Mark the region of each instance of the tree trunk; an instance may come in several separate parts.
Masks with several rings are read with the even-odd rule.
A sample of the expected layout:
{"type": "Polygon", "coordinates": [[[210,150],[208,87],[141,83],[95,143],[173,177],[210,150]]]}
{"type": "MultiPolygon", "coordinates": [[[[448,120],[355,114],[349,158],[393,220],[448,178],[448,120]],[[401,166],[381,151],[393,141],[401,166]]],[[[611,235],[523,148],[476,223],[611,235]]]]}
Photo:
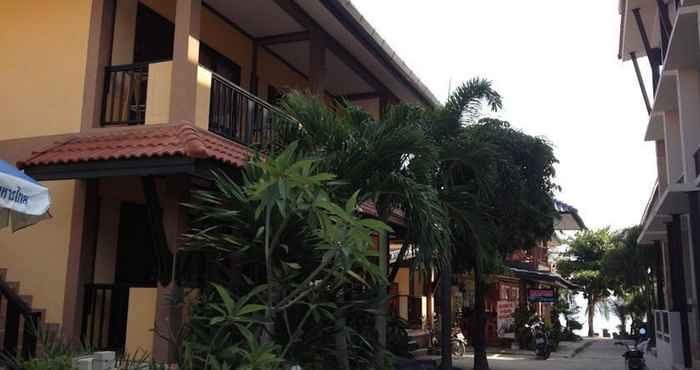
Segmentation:
{"type": "MultiPolygon", "coordinates": [[[[341,310],[336,318],[335,327],[335,353],[339,368],[339,370],[350,370],[348,347],[346,339],[346,323],[345,312],[341,310]]],[[[340,302],[341,305],[345,303],[340,302]]]]}
{"type": "Polygon", "coordinates": [[[276,292],[277,288],[274,282],[274,275],[272,269],[271,238],[270,240],[272,226],[271,221],[271,208],[268,206],[266,210],[265,233],[265,255],[266,277],[266,282],[270,288],[268,290],[265,314],[265,330],[262,335],[261,342],[263,344],[267,344],[272,343],[272,339],[275,331],[274,316],[273,308],[278,295],[276,292]]]}
{"type": "Polygon", "coordinates": [[[475,283],[475,298],[474,317],[472,321],[473,333],[474,361],[473,370],[489,370],[489,366],[486,351],[485,325],[486,317],[484,299],[484,288],[481,255],[481,246],[477,245],[475,249],[474,277],[475,283]]]}
{"type": "Polygon", "coordinates": [[[593,337],[594,335],[594,330],[593,325],[595,310],[595,301],[594,297],[590,297],[588,301],[588,307],[587,311],[588,319],[588,337],[593,337]]]}
{"type": "Polygon", "coordinates": [[[452,278],[451,265],[451,261],[447,261],[442,268],[442,272],[440,278],[440,329],[441,359],[441,370],[452,370],[452,360],[451,337],[452,322],[451,307],[451,282],[452,278]]]}

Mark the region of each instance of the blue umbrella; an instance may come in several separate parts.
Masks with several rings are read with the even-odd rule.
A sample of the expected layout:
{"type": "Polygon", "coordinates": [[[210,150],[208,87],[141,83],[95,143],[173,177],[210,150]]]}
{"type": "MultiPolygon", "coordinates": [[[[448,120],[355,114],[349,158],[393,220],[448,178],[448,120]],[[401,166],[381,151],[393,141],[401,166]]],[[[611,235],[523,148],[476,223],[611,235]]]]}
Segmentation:
{"type": "Polygon", "coordinates": [[[12,225],[12,230],[16,231],[23,228],[50,217],[48,210],[51,202],[50,195],[48,189],[6,161],[0,160],[0,229],[12,225]]]}

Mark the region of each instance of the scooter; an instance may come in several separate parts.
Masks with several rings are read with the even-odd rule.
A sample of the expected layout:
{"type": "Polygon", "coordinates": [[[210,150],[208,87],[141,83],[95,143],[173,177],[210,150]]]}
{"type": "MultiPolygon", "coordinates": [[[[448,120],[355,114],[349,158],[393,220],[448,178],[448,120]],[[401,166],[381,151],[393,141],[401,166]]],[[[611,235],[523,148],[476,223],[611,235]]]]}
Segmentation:
{"type": "Polygon", "coordinates": [[[463,334],[460,329],[456,329],[453,333],[451,338],[451,342],[452,354],[455,356],[463,356],[466,354],[467,346],[467,342],[466,338],[463,334]]]}
{"type": "Polygon", "coordinates": [[[537,358],[547,360],[551,354],[551,350],[548,337],[544,330],[542,323],[538,323],[532,326],[532,335],[534,339],[535,343],[535,354],[537,358]]]}
{"type": "MultiPolygon", "coordinates": [[[[645,370],[647,369],[644,358],[644,354],[646,351],[648,344],[648,338],[646,338],[646,331],[643,327],[640,330],[640,336],[635,345],[626,345],[626,352],[622,355],[625,359],[626,365],[626,370],[645,370]]],[[[623,344],[622,342],[618,342],[615,344],[623,344]]]]}

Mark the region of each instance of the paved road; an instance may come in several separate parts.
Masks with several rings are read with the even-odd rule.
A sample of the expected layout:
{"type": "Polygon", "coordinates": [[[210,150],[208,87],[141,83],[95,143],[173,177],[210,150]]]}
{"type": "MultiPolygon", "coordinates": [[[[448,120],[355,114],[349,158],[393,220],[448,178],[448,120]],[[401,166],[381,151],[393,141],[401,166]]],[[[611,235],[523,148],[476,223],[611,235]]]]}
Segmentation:
{"type": "MultiPolygon", "coordinates": [[[[625,362],[621,355],[624,351],[624,347],[618,345],[614,345],[614,340],[594,340],[591,345],[572,358],[567,358],[554,352],[548,360],[536,360],[533,355],[511,355],[499,354],[489,355],[489,363],[491,370],[604,370],[625,370],[625,362]]],[[[466,370],[471,370],[473,363],[473,357],[470,355],[460,359],[456,359],[454,363],[455,367],[466,370]]]]}

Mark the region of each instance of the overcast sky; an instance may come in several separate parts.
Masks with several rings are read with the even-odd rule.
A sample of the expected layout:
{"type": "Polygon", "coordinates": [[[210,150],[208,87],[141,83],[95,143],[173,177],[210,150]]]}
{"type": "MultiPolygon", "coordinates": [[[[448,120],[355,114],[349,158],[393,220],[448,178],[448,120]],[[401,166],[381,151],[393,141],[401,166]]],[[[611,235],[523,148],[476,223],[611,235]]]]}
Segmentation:
{"type": "MultiPolygon", "coordinates": [[[[653,143],[643,141],[647,117],[631,62],[623,63],[617,59],[619,28],[618,1],[606,0],[575,1],[569,0],[450,0],[352,0],[354,4],[391,46],[441,101],[445,101],[451,81],[453,86],[478,75],[490,79],[504,98],[504,109],[496,115],[527,133],[545,137],[553,143],[559,161],[557,181],[562,188],[558,198],[578,208],[587,226],[621,228],[638,223],[655,181],[656,175],[653,143]]],[[[645,60],[640,60],[641,66],[648,68],[645,60]]]]}

